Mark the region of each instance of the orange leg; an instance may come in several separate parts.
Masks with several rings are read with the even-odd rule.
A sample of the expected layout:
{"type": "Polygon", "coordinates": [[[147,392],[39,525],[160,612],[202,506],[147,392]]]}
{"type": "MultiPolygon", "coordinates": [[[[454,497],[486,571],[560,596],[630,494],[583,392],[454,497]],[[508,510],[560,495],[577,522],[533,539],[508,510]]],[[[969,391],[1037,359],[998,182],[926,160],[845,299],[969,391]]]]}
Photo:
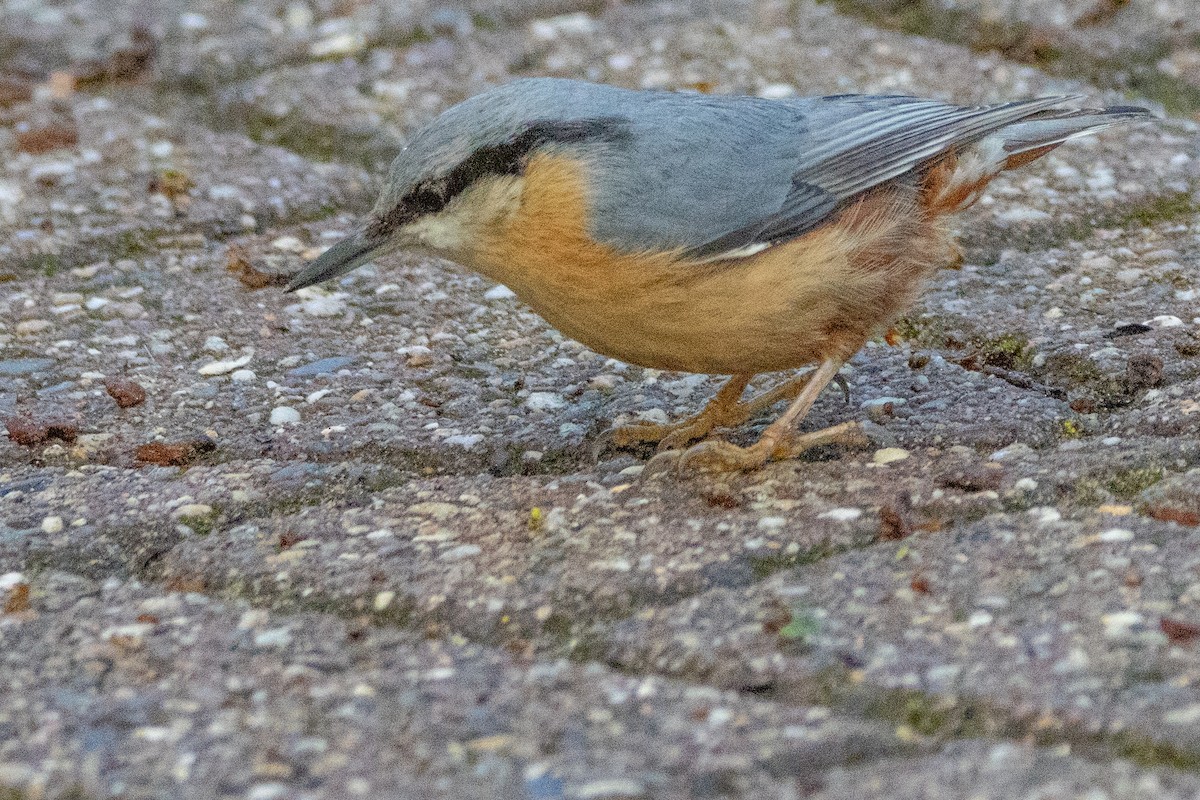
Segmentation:
{"type": "Polygon", "coordinates": [[[659,451],[676,450],[695,440],[703,438],[715,429],[722,427],[736,427],[766,409],[783,400],[790,400],[798,394],[809,381],[812,372],[805,372],[743,403],[740,398],[753,375],[733,375],[700,412],[677,422],[664,424],[638,422],[616,428],[610,432],[611,441],[618,447],[626,447],[642,442],[657,442],[659,451]]]}
{"type": "Polygon", "coordinates": [[[751,446],[743,448],[721,440],[709,440],[696,445],[681,453],[662,453],[646,466],[646,474],[652,474],[672,462],[680,471],[719,472],[757,469],[769,461],[794,457],[815,446],[832,443],[863,445],[866,441],[858,423],[846,423],[806,434],[798,434],[794,428],[809,412],[821,391],[835,378],[842,362],[834,360],[826,360],[812,373],[808,375],[801,391],[785,412],[765,430],[758,441],[751,446]]]}

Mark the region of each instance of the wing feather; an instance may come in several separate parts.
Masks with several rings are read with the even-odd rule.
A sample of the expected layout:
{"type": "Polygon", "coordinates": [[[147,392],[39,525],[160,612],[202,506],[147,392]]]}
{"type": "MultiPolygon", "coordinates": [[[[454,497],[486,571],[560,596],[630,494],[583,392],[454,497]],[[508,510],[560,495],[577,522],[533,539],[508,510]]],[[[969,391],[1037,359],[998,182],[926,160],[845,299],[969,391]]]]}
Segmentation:
{"type": "Polygon", "coordinates": [[[710,261],[761,251],[763,247],[804,234],[824,222],[833,210],[872,188],[914,170],[942,154],[978,140],[995,131],[1079,98],[1072,95],[1032,99],[985,107],[961,107],[919,98],[890,98],[884,107],[871,108],[865,103],[872,98],[855,99],[867,110],[843,117],[821,132],[821,144],[806,151],[793,173],[792,188],[776,212],[688,250],[683,256],[691,260],[710,261]]]}

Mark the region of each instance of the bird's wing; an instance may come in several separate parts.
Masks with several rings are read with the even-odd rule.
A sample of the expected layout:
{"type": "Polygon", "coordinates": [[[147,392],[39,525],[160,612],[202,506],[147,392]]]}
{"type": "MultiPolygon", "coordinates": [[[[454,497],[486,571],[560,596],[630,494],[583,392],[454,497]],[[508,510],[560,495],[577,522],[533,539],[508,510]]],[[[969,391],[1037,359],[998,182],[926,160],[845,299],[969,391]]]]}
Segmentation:
{"type": "Polygon", "coordinates": [[[791,186],[780,207],[685,251],[684,259],[708,261],[746,256],[809,231],[824,222],[833,210],[867,190],[902,175],[951,150],[967,145],[997,130],[1077,98],[1073,97],[1047,97],[992,106],[968,108],[917,98],[825,97],[825,102],[842,106],[829,126],[821,126],[819,104],[813,108],[808,146],[800,156],[791,177],[791,186]],[[846,113],[847,105],[855,105],[860,110],[846,113]]]}

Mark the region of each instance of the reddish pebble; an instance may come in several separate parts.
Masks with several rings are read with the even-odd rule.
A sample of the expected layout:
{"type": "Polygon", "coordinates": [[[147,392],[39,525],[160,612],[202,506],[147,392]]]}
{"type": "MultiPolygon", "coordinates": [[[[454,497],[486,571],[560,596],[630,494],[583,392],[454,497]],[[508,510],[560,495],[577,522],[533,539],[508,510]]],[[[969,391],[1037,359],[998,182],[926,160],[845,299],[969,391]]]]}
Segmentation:
{"type": "Polygon", "coordinates": [[[145,401],[147,396],[145,390],[140,384],[125,378],[115,378],[107,380],[104,384],[107,392],[116,402],[120,408],[129,408],[139,405],[145,401]]]}
{"type": "Polygon", "coordinates": [[[1200,636],[1200,625],[1164,617],[1160,621],[1160,628],[1170,641],[1176,644],[1182,644],[1190,642],[1200,636]]]}
{"type": "Polygon", "coordinates": [[[40,444],[50,439],[58,439],[68,443],[74,442],[78,434],[78,430],[76,426],[69,422],[59,420],[53,421],[46,421],[36,420],[27,416],[9,418],[5,424],[9,439],[15,443],[23,446],[32,447],[40,444]]]}

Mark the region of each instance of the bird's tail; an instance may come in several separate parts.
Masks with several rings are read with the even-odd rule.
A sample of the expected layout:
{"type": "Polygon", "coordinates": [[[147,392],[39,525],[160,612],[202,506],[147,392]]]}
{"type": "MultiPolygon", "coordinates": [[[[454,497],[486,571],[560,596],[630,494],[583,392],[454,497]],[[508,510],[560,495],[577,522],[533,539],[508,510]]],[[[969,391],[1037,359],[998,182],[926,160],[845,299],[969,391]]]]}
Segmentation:
{"type": "Polygon", "coordinates": [[[1011,169],[1032,161],[1070,139],[1093,134],[1118,125],[1151,119],[1148,109],[1132,106],[1114,106],[1104,109],[1048,110],[1005,127],[992,136],[1000,141],[1001,149],[1005,156],[1001,169],[1011,169]]]}
{"type": "Polygon", "coordinates": [[[934,214],[954,213],[971,205],[990,181],[1002,171],[1014,169],[1039,158],[1070,139],[1088,135],[1122,124],[1150,120],[1150,111],[1139,107],[1115,106],[1103,109],[1049,109],[1041,111],[1005,126],[979,139],[951,158],[937,163],[928,174],[924,197],[927,209],[934,214]]]}

